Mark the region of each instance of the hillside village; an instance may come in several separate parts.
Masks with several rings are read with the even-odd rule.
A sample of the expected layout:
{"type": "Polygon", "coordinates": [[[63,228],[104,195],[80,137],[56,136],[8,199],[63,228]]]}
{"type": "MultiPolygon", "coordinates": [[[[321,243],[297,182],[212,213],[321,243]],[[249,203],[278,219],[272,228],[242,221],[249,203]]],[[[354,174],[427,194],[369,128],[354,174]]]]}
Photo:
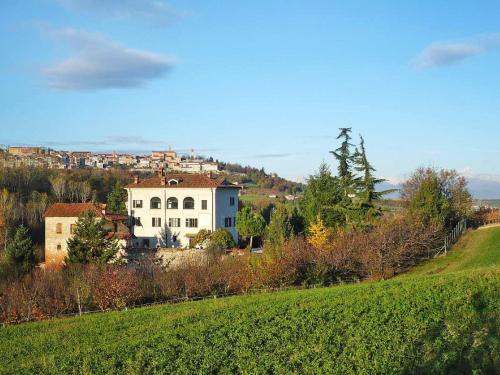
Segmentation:
{"type": "Polygon", "coordinates": [[[94,168],[98,169],[121,168],[125,168],[134,171],[150,171],[162,168],[168,168],[169,170],[187,173],[215,172],[219,170],[218,163],[209,158],[208,160],[196,156],[193,150],[189,156],[179,156],[176,151],[171,150],[163,151],[152,151],[150,155],[136,155],[128,153],[95,153],[87,151],[59,151],[44,147],[20,146],[12,146],[0,151],[0,165],[7,167],[15,167],[26,166],[39,167],[53,169],[69,169],[94,168]]]}

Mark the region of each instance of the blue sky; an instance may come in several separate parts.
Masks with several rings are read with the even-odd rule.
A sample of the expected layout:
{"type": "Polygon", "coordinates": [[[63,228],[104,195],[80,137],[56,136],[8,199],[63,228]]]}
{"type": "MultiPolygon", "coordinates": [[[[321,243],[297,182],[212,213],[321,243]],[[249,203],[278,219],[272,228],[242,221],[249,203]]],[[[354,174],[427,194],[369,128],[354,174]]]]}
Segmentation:
{"type": "Polygon", "coordinates": [[[348,126],[365,137],[370,158],[382,176],[398,180],[420,165],[454,168],[467,175],[499,179],[500,106],[500,4],[493,2],[416,1],[412,2],[376,1],[213,1],[120,0],[7,0],[0,3],[0,145],[40,144],[62,149],[85,150],[148,150],[172,147],[179,150],[193,149],[219,159],[253,165],[295,179],[310,175],[322,161],[333,162],[327,151],[333,149],[338,128],[348,126]]]}

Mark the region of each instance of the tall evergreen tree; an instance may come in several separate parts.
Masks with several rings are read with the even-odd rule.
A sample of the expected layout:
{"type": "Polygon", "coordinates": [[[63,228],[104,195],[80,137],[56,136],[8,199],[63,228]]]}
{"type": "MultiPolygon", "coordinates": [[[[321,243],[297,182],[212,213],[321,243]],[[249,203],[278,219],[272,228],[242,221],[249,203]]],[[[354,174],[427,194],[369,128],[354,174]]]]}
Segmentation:
{"type": "Polygon", "coordinates": [[[369,161],[366,152],[365,143],[363,138],[360,134],[360,141],[359,148],[356,148],[353,159],[355,167],[354,166],[355,171],[360,172],[362,176],[357,180],[358,190],[358,199],[362,213],[370,219],[377,216],[380,216],[381,212],[379,208],[375,207],[374,202],[381,199],[385,195],[397,191],[397,189],[393,189],[382,191],[376,191],[376,185],[385,181],[385,179],[376,178],[373,174],[376,170],[369,161]]]}
{"type": "Polygon", "coordinates": [[[96,218],[95,214],[91,211],[86,211],[77,219],[73,237],[67,241],[68,253],[65,263],[78,263],[85,264],[90,263],[105,264],[114,259],[118,250],[118,244],[116,239],[112,238],[107,238],[107,233],[103,227],[104,220],[96,218]]]}
{"type": "Polygon", "coordinates": [[[112,191],[108,194],[107,199],[107,209],[113,212],[118,213],[125,213],[126,209],[125,202],[127,198],[127,191],[122,187],[120,183],[117,182],[114,187],[112,191]]]}
{"type": "Polygon", "coordinates": [[[334,151],[330,151],[338,161],[338,176],[345,190],[345,194],[348,194],[352,192],[354,182],[353,178],[352,167],[353,157],[351,153],[351,147],[354,147],[350,142],[351,138],[350,134],[351,132],[351,128],[339,128],[340,132],[337,138],[342,140],[341,146],[334,151]]]}
{"type": "Polygon", "coordinates": [[[7,246],[6,251],[7,260],[15,266],[20,268],[24,272],[29,272],[36,264],[35,247],[30,236],[28,228],[20,224],[16,229],[14,236],[7,246]]]}

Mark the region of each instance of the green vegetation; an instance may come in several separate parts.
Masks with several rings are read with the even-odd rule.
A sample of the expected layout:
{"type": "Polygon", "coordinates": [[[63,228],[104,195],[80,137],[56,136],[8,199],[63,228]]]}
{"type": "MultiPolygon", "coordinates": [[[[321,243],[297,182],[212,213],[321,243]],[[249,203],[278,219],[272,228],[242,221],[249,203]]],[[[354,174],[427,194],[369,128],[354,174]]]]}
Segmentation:
{"type": "Polygon", "coordinates": [[[498,329],[500,321],[500,274],[497,270],[486,273],[472,272],[340,287],[238,297],[140,309],[6,327],[0,331],[1,373],[217,373],[289,373],[417,373],[469,373],[478,368],[484,373],[493,373],[498,369],[500,348],[498,329]]]}
{"type": "Polygon", "coordinates": [[[66,259],[66,263],[72,263],[83,264],[94,263],[103,265],[113,260],[118,250],[118,244],[116,239],[107,237],[107,232],[103,229],[104,219],[97,219],[95,214],[91,211],[85,211],[78,219],[74,228],[74,235],[67,241],[68,253],[66,259]]]}
{"type": "Polygon", "coordinates": [[[0,329],[0,373],[85,373],[313,373],[496,373],[500,363],[500,251],[500,228],[492,228],[468,233],[447,258],[436,259],[406,276],[383,282],[245,296],[146,308],[10,326],[0,329]]]}
{"type": "Polygon", "coordinates": [[[493,227],[473,231],[462,237],[459,242],[455,245],[446,257],[440,257],[427,262],[417,267],[407,274],[403,275],[403,277],[419,275],[427,275],[441,273],[446,273],[458,271],[471,270],[484,267],[500,268],[500,227],[493,227]]]}
{"type": "Polygon", "coordinates": [[[266,224],[264,217],[259,213],[254,213],[250,207],[243,207],[241,211],[238,212],[236,222],[236,227],[240,235],[244,238],[249,239],[249,246],[252,250],[253,242],[253,238],[256,236],[261,236],[264,232],[266,224]]]}
{"type": "Polygon", "coordinates": [[[128,195],[126,190],[125,190],[118,181],[113,188],[113,189],[107,196],[107,209],[112,212],[123,214],[127,212],[125,203],[128,195]]]}

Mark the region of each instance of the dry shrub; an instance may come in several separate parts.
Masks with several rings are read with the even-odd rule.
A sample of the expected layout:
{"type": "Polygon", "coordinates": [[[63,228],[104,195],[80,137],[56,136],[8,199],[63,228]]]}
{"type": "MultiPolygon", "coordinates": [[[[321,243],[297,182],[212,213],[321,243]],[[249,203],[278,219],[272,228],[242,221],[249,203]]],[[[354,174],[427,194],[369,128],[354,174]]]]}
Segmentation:
{"type": "Polygon", "coordinates": [[[123,308],[135,304],[140,298],[139,280],[133,270],[125,267],[115,266],[108,266],[101,268],[95,266],[91,266],[86,269],[85,275],[90,284],[93,302],[102,310],[117,308],[123,308]]]}
{"type": "Polygon", "coordinates": [[[38,320],[44,319],[51,316],[61,315],[72,311],[75,306],[75,302],[71,295],[67,293],[67,280],[62,272],[58,271],[47,271],[38,269],[22,278],[9,282],[9,285],[2,285],[0,288],[0,321],[7,322],[38,320]]]}
{"type": "Polygon", "coordinates": [[[473,216],[473,223],[477,226],[478,226],[495,223],[499,223],[500,221],[500,209],[496,208],[483,208],[478,211],[475,212],[473,216]]]}

